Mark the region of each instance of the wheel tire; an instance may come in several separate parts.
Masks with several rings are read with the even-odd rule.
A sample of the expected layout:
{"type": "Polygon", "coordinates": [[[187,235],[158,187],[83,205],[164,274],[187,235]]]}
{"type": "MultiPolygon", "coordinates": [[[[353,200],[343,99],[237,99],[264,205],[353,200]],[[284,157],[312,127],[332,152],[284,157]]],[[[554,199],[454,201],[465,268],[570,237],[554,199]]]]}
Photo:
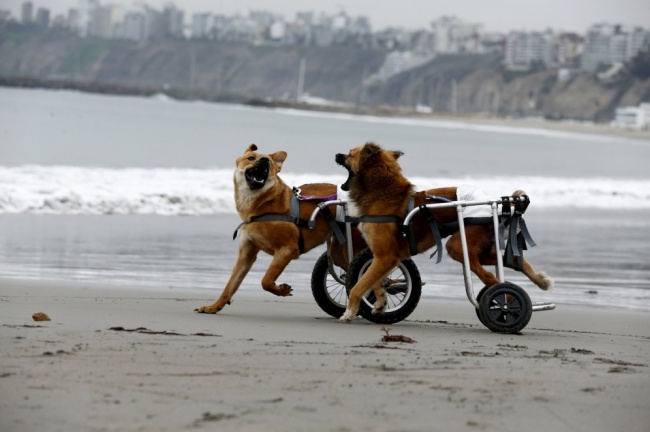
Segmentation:
{"type": "MultiPolygon", "coordinates": [[[[404,320],[414,311],[421,297],[422,285],[419,270],[411,259],[402,260],[385,281],[396,280],[392,276],[394,272],[398,272],[398,278],[404,279],[405,287],[392,288],[387,285],[387,305],[384,314],[372,314],[372,309],[375,299],[374,292],[370,292],[364,297],[360,305],[359,314],[371,322],[381,324],[392,324],[404,320]]],[[[350,265],[346,285],[348,295],[363,273],[367,270],[373,259],[373,255],[370,249],[365,249],[357,254],[350,265]]]]}
{"type": "MultiPolygon", "coordinates": [[[[317,261],[313,269],[311,281],[312,293],[316,302],[323,311],[329,315],[336,318],[340,318],[346,310],[347,304],[347,295],[346,286],[338,281],[330,274],[329,267],[329,258],[327,252],[323,252],[317,261]]],[[[345,274],[342,273],[340,277],[345,280],[345,274]]]]}
{"type": "Polygon", "coordinates": [[[482,323],[489,329],[494,332],[511,334],[520,332],[526,326],[530,320],[532,315],[532,303],[529,296],[523,289],[518,286],[508,282],[504,282],[490,287],[483,294],[479,302],[479,311],[482,323]]]}

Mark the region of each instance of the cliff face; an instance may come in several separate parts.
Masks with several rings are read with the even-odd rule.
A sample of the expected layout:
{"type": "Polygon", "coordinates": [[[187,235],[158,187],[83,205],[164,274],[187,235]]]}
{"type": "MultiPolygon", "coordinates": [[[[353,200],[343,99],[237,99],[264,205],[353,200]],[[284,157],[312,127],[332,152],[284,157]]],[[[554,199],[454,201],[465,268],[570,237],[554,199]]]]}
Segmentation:
{"type": "Polygon", "coordinates": [[[599,83],[593,75],[580,75],[564,82],[558,81],[555,69],[523,74],[515,74],[504,71],[499,59],[494,57],[474,57],[442,56],[421,67],[394,77],[386,83],[371,89],[371,102],[414,106],[418,104],[428,105],[437,111],[454,111],[460,114],[477,114],[519,116],[533,115],[559,119],[600,120],[611,119],[616,107],[635,105],[650,100],[650,80],[640,81],[629,79],[609,84],[599,83]]]}
{"type": "Polygon", "coordinates": [[[84,39],[50,33],[37,35],[6,31],[0,34],[0,76],[21,76],[45,79],[57,79],[167,89],[193,90],[216,95],[237,95],[242,97],[284,99],[295,97],[298,86],[300,60],[306,59],[304,91],[321,98],[363,105],[388,105],[413,107],[418,104],[430,106],[436,111],[464,114],[513,115],[533,115],[590,120],[604,120],[612,117],[615,108],[620,105],[636,105],[644,100],[650,100],[650,80],[636,82],[629,80],[607,85],[597,82],[593,76],[582,75],[566,82],[558,82],[555,71],[550,70],[518,75],[504,72],[498,58],[487,56],[441,56],[422,66],[395,76],[385,82],[368,87],[363,86],[364,80],[381,68],[386,52],[346,47],[320,48],[290,47],[260,47],[219,43],[211,41],[163,41],[141,45],[130,42],[84,39]]]}

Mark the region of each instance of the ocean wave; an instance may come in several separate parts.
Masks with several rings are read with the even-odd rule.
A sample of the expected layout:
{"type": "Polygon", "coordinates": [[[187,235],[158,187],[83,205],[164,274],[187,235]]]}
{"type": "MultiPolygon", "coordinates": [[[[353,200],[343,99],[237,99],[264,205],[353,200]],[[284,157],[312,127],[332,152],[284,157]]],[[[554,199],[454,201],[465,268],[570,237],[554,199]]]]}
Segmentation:
{"type": "MultiPolygon", "coordinates": [[[[148,214],[171,215],[206,215],[236,212],[233,195],[232,170],[225,169],[123,168],[98,168],[51,166],[22,166],[18,167],[0,167],[0,213],[71,214],[148,214]]],[[[596,178],[518,177],[500,177],[413,177],[409,179],[419,189],[465,184],[476,185],[489,196],[498,197],[511,194],[514,190],[523,189],[531,198],[531,205],[541,208],[556,208],[560,207],[614,209],[650,209],[650,180],[596,178]]],[[[346,177],[339,175],[282,173],[282,178],[287,185],[296,186],[307,183],[326,182],[341,184],[346,177]]]]}

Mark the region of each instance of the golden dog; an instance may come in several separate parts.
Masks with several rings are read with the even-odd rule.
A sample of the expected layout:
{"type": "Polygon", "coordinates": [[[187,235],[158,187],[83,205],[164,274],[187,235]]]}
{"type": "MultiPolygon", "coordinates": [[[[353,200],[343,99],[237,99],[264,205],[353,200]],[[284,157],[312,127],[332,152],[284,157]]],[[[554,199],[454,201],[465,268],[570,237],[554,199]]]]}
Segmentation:
{"type": "MultiPolygon", "coordinates": [[[[394,216],[401,219],[405,216],[409,201],[413,196],[415,206],[426,204],[426,195],[436,195],[455,201],[457,187],[433,189],[416,193],[412,184],[403,176],[401,168],[397,161],[403,152],[385,150],[371,142],[351,150],[347,155],[337,153],[335,161],[348,170],[349,176],[342,189],[349,190],[349,209],[352,216],[376,216],[381,215],[394,216]]],[[[360,300],[372,288],[377,299],[372,312],[383,313],[387,298],[379,283],[400,261],[411,256],[408,240],[400,236],[400,222],[363,222],[359,226],[364,238],[373,253],[374,259],[366,272],[357,282],[349,293],[347,309],[341,320],[349,322],[358,314],[360,300]]],[[[496,265],[496,250],[493,225],[467,225],[466,232],[470,268],[487,287],[499,283],[498,277],[484,269],[483,265],[496,265]]],[[[421,213],[413,217],[412,224],[418,253],[425,251],[436,243],[428,223],[421,213]]],[[[544,273],[535,271],[528,261],[524,259],[521,267],[524,274],[541,289],[546,290],[552,287],[553,280],[544,273]]],[[[460,233],[455,231],[447,241],[446,248],[450,256],[458,262],[463,262],[462,247],[460,233]]],[[[456,208],[444,208],[430,211],[438,223],[445,223],[457,220],[456,208]]],[[[509,267],[516,268],[516,260],[509,267]]]]}
{"type": "MultiPolygon", "coordinates": [[[[257,145],[251,144],[240,158],[236,159],[236,168],[234,174],[234,187],[236,207],[243,223],[240,228],[238,257],[230,278],[218,300],[211,305],[200,306],[196,311],[200,313],[216,313],[229,303],[255,261],[258,254],[261,250],[274,257],[262,280],[263,289],[278,296],[292,296],[292,288],[286,284],[276,284],[277,280],[291,260],[297,259],[300,255],[325,242],[330,237],[330,229],[321,212],[316,220],[315,228],[310,229],[297,223],[275,219],[255,221],[262,215],[289,216],[294,192],[282,181],[278,175],[287,156],[287,152],[279,151],[268,155],[257,153],[257,145]]],[[[327,197],[336,193],[336,186],[332,184],[307,184],[300,187],[301,192],[306,196],[315,197],[327,197]]],[[[300,201],[299,214],[301,221],[305,221],[309,218],[319,202],[318,200],[300,201]]],[[[346,264],[346,254],[341,250],[341,264],[346,264]]]]}

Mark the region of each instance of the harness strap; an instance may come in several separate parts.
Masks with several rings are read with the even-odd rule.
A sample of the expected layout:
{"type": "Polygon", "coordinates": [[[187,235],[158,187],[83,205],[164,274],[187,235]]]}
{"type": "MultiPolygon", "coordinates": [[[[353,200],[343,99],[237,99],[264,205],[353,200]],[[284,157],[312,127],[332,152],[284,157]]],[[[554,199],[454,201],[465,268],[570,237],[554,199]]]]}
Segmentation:
{"type": "Polygon", "coordinates": [[[358,223],[382,223],[397,222],[397,223],[401,222],[402,218],[398,216],[390,215],[365,215],[357,217],[347,216],[345,218],[345,222],[358,223]]]}
{"type": "MultiPolygon", "coordinates": [[[[392,222],[401,223],[403,219],[403,217],[392,215],[363,215],[358,217],[348,216],[345,217],[345,222],[358,223],[388,223],[392,222]]],[[[414,206],[414,199],[415,198],[411,197],[407,206],[407,210],[406,214],[413,210],[414,206]]]]}
{"type": "Polygon", "coordinates": [[[339,225],[336,221],[334,216],[330,210],[327,206],[323,205],[323,203],[319,203],[318,206],[320,209],[320,211],[324,216],[336,238],[339,244],[341,245],[345,244],[346,240],[344,235],[339,225]]]}
{"type": "MultiPolygon", "coordinates": [[[[289,214],[278,214],[268,213],[253,217],[248,221],[241,222],[234,231],[233,236],[233,240],[235,239],[240,228],[245,224],[268,221],[285,222],[293,223],[300,228],[304,228],[308,226],[308,220],[299,217],[299,199],[294,195],[292,195],[289,214]]],[[[298,245],[300,254],[304,253],[304,242],[302,233],[299,229],[299,236],[298,245]]]]}
{"type": "MultiPolygon", "coordinates": [[[[420,212],[422,212],[426,220],[429,224],[431,230],[436,244],[436,249],[430,256],[430,260],[435,255],[437,255],[436,264],[441,262],[442,258],[442,238],[438,227],[438,223],[433,216],[430,210],[424,205],[419,206],[420,212]]],[[[411,254],[413,255],[417,254],[417,249],[415,249],[415,243],[413,240],[411,254]]],[[[411,239],[415,235],[411,234],[411,239]]]]}
{"type": "Polygon", "coordinates": [[[511,207],[509,201],[509,197],[502,197],[502,221],[499,225],[499,244],[501,250],[505,250],[504,255],[504,262],[507,266],[512,264],[515,256],[521,258],[517,260],[516,269],[520,271],[523,269],[523,251],[527,249],[528,244],[532,247],[537,246],[529,232],[525,222],[522,216],[530,202],[528,196],[524,195],[520,197],[514,197],[514,211],[511,212],[511,207]],[[506,225],[508,225],[508,242],[505,241],[504,236],[506,225]]]}

